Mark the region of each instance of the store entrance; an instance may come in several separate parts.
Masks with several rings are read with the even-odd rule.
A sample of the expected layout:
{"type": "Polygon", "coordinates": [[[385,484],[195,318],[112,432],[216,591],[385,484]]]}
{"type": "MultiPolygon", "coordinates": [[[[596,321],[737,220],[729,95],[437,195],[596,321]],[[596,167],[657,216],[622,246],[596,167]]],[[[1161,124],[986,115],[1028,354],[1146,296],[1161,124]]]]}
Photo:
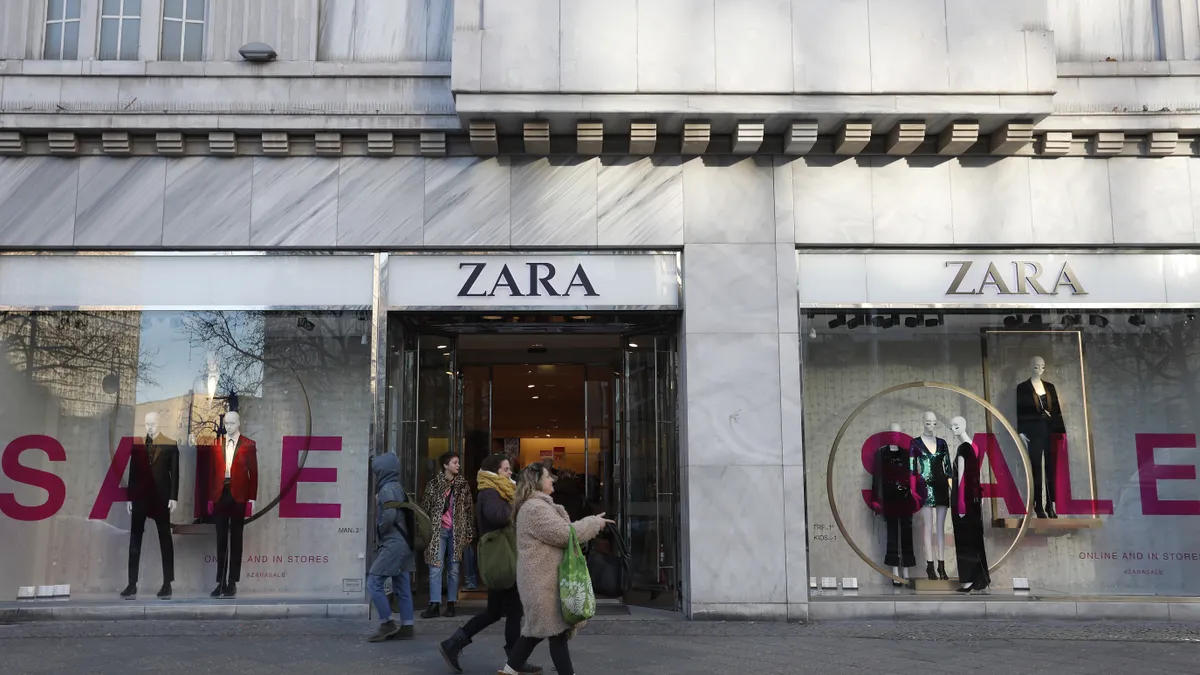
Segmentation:
{"type": "MultiPolygon", "coordinates": [[[[674,610],[680,608],[678,526],[677,317],[661,314],[568,316],[545,314],[511,316],[418,314],[395,313],[389,319],[388,443],[403,461],[405,487],[418,496],[438,469],[437,457],[448,450],[460,456],[464,475],[473,486],[482,459],[493,453],[507,454],[516,469],[538,461],[548,464],[557,477],[555,499],[575,519],[602,511],[615,520],[630,555],[630,589],[615,601],[674,610]]],[[[425,589],[429,580],[422,564],[416,588],[425,589]]],[[[464,568],[460,573],[460,585],[468,577],[464,568]]],[[[418,603],[426,598],[418,589],[418,603]]]]}

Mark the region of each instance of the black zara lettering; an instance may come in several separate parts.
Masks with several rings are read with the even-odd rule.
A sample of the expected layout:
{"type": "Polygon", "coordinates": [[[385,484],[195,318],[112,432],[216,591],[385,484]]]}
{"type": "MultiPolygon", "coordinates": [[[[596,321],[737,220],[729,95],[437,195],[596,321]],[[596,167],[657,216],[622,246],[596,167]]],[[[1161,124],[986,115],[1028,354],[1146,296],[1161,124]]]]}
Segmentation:
{"type": "Polygon", "coordinates": [[[580,289],[585,297],[598,297],[598,293],[588,276],[582,264],[576,266],[565,288],[556,288],[553,282],[557,273],[556,267],[550,262],[533,262],[525,263],[528,271],[526,287],[522,288],[512,270],[507,264],[502,264],[493,278],[487,262],[469,262],[458,265],[460,269],[470,269],[467,278],[457,293],[457,297],[496,297],[498,290],[502,296],[515,297],[540,297],[544,295],[554,297],[570,297],[572,290],[580,289]],[[489,280],[491,283],[490,290],[484,290],[489,280]],[[507,294],[500,290],[507,289],[507,294]]]}

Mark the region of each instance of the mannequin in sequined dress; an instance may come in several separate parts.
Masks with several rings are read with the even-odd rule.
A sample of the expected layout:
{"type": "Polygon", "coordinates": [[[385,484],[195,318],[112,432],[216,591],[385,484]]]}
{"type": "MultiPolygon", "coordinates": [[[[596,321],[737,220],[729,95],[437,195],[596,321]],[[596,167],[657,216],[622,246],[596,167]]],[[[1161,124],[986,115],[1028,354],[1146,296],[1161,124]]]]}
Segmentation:
{"type": "Polygon", "coordinates": [[[951,467],[947,442],[935,435],[940,424],[935,413],[927,410],[922,417],[922,434],[911,441],[910,452],[913,458],[914,473],[921,476],[924,486],[921,503],[923,534],[927,563],[926,573],[930,580],[948,579],[944,564],[945,550],[945,522],[950,501],[951,467]],[[936,571],[934,564],[935,558],[937,562],[936,571]]]}

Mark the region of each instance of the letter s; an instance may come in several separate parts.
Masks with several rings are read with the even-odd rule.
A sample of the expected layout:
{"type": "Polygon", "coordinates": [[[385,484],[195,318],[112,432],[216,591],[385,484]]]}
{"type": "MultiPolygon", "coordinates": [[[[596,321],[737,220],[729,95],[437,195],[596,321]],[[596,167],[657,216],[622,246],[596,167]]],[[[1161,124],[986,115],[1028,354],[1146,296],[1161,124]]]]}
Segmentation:
{"type": "Polygon", "coordinates": [[[44,503],[34,506],[28,506],[20,504],[13,493],[0,493],[0,512],[12,519],[20,521],[40,521],[54,516],[64,505],[66,497],[66,484],[56,474],[22,465],[18,459],[25,450],[38,449],[44,451],[51,462],[66,462],[65,448],[55,439],[44,435],[26,435],[18,438],[9,443],[0,457],[0,471],[16,482],[38,487],[48,492],[44,503]]]}

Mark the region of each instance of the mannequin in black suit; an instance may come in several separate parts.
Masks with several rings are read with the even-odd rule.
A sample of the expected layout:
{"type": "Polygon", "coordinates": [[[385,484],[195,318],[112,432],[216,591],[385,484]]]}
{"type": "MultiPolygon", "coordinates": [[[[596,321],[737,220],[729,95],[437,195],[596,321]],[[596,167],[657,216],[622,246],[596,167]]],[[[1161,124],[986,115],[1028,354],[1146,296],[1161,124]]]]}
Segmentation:
{"type": "Polygon", "coordinates": [[[1031,377],[1017,385],[1016,392],[1017,427],[1020,437],[1027,447],[1032,469],[1035,515],[1039,518],[1058,518],[1055,510],[1056,490],[1056,448],[1052,442],[1052,434],[1065,434],[1065,423],[1055,385],[1042,379],[1047,364],[1041,356],[1034,356],[1030,363],[1031,377]],[[1045,497],[1043,502],[1043,484],[1045,497]]]}
{"type": "Polygon", "coordinates": [[[146,436],[135,440],[130,458],[128,487],[129,497],[127,508],[131,516],[128,571],[128,585],[121,595],[125,600],[136,597],[141,548],[146,518],[150,518],[155,522],[160,549],[163,571],[163,585],[156,596],[161,599],[171,598],[174,567],[170,515],[177,506],[179,479],[179,454],[177,442],[159,432],[158,413],[150,412],[145,416],[146,436]]]}

